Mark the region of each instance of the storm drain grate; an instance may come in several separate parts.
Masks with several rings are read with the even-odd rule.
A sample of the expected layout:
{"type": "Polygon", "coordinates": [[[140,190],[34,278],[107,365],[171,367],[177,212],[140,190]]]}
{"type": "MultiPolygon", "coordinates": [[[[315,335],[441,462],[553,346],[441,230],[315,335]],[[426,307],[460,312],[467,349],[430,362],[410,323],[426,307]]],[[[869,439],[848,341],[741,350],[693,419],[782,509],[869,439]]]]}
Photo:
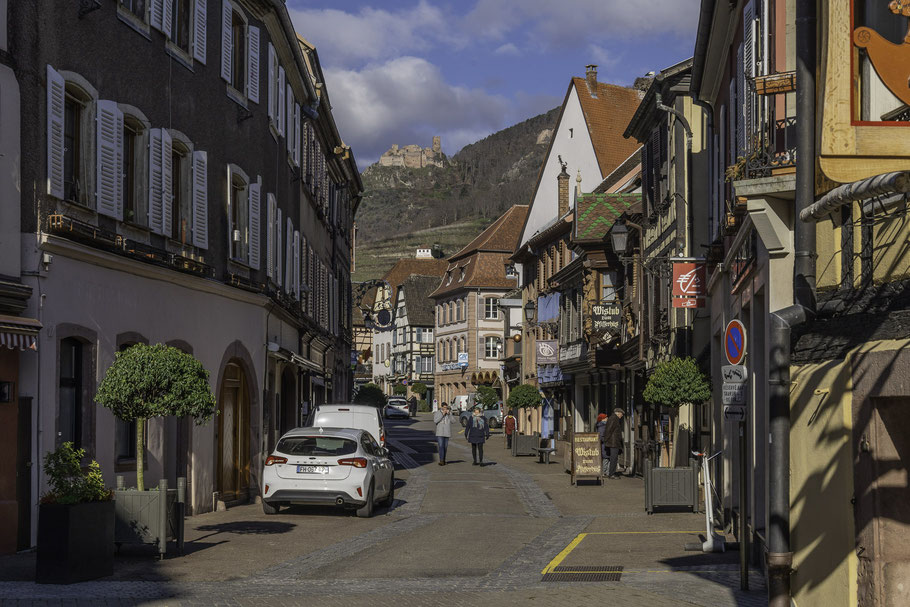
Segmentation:
{"type": "Polygon", "coordinates": [[[623,566],[558,566],[553,568],[550,572],[543,575],[542,582],[593,582],[620,581],[623,569],[623,566]]]}

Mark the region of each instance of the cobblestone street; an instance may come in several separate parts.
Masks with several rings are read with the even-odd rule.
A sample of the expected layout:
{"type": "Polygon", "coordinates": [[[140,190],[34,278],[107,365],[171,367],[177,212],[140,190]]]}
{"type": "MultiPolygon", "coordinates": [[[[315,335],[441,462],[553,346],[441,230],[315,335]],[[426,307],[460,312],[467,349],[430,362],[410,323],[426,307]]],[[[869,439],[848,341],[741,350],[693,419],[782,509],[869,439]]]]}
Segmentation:
{"type": "Polygon", "coordinates": [[[697,541],[704,525],[703,516],[679,511],[646,516],[641,479],[625,478],[600,485],[571,486],[561,464],[539,465],[534,458],[514,458],[505,451],[502,436],[496,434],[488,444],[488,465],[472,468],[463,438],[452,439],[448,467],[437,467],[428,415],[421,414],[416,420],[389,424],[398,482],[396,502],[389,511],[380,510],[373,519],[360,519],[334,510],[295,508],[267,518],[256,503],[188,519],[186,552],[157,562],[152,553],[125,549],[118,558],[113,578],[68,586],[35,585],[32,581],[34,562],[33,552],[0,559],[0,600],[5,604],[134,604],[165,605],[224,604],[312,604],[316,596],[320,605],[445,605],[580,604],[587,601],[618,602],[629,605],[760,605],[766,603],[760,575],[752,574],[752,592],[740,593],[737,553],[709,555],[684,551],[684,543],[697,541]],[[623,568],[618,582],[543,582],[545,568],[561,571],[588,571],[618,566],[623,568]]]}

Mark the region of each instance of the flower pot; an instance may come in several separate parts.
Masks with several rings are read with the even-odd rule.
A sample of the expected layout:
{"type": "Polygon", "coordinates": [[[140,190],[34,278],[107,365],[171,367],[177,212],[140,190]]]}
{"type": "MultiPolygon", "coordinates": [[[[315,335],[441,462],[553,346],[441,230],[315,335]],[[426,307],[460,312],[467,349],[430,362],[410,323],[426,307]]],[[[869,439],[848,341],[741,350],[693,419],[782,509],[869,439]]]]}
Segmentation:
{"type": "Polygon", "coordinates": [[[36,570],[36,583],[68,584],[105,577],[113,574],[114,545],[114,515],[115,505],[113,501],[74,504],[43,504],[39,506],[36,570]]]}
{"type": "Polygon", "coordinates": [[[167,549],[167,541],[171,539],[176,540],[178,552],[182,552],[183,546],[185,491],[186,484],[184,477],[178,478],[178,489],[168,489],[166,479],[161,479],[158,489],[141,491],[123,488],[122,477],[117,477],[118,487],[114,492],[116,505],[116,521],[114,542],[118,548],[123,544],[154,544],[158,546],[159,556],[163,559],[167,549]]]}

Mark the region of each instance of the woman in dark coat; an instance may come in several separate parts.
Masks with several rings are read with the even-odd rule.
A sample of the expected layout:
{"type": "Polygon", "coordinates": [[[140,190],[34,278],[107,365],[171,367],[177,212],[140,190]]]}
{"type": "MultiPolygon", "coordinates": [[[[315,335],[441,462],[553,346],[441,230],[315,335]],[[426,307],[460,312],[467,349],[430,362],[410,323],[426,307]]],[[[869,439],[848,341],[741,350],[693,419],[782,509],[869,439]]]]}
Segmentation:
{"type": "Polygon", "coordinates": [[[483,445],[490,435],[489,426],[483,415],[480,407],[474,407],[472,416],[464,430],[465,437],[472,447],[473,465],[482,465],[483,455],[483,445]]]}

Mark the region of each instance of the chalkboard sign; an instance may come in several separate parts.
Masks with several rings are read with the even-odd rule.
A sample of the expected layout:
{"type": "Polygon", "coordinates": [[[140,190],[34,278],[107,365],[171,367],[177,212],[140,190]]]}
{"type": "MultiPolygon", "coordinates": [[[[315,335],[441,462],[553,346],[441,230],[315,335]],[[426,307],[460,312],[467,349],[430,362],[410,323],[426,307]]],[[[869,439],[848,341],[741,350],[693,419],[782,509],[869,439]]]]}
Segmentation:
{"type": "Polygon", "coordinates": [[[598,433],[574,433],[572,439],[572,460],[571,481],[574,485],[578,479],[595,479],[602,482],[603,477],[600,438],[598,433]]]}

